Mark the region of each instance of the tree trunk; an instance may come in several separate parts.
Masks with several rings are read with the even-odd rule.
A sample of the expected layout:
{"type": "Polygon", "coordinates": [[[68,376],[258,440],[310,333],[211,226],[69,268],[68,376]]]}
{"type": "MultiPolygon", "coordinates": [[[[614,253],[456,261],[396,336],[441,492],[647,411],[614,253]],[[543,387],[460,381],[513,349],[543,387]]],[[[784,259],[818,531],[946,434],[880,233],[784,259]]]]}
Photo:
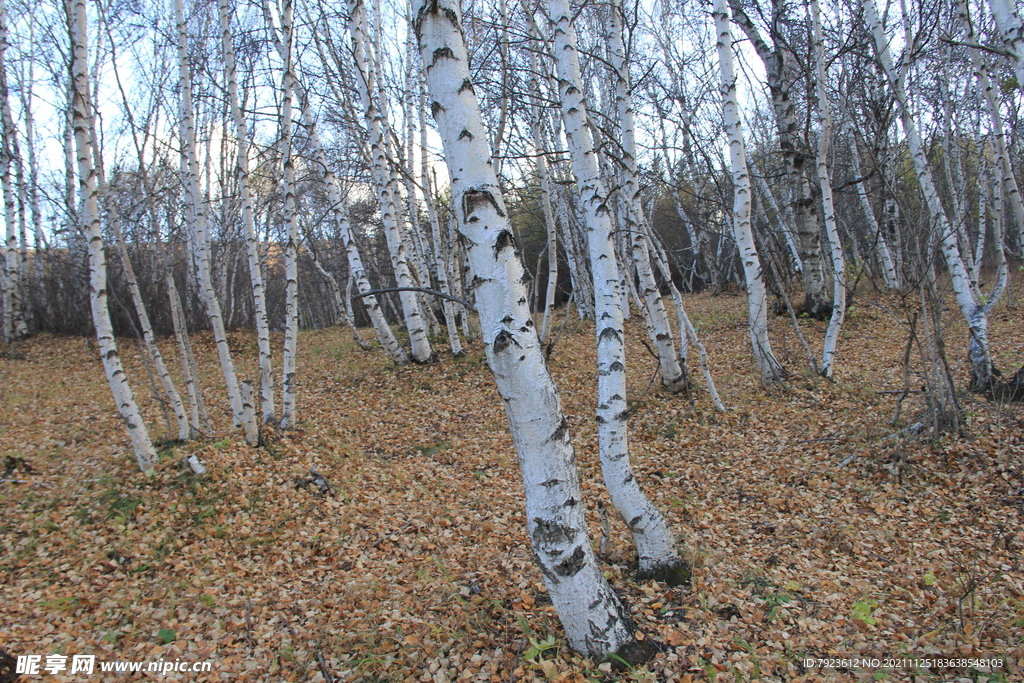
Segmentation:
{"type": "MultiPolygon", "coordinates": [[[[384,119],[374,100],[376,72],[367,63],[367,49],[364,38],[366,20],[363,0],[349,0],[349,25],[356,68],[356,81],[360,93],[372,160],[372,169],[383,223],[398,287],[403,288],[415,287],[406,249],[398,221],[396,187],[384,137],[384,119]]],[[[413,359],[418,363],[428,363],[433,356],[416,293],[412,291],[401,291],[400,296],[404,320],[409,333],[413,359]]]]}
{"type": "Polygon", "coordinates": [[[91,311],[99,348],[107,379],[132,443],[140,469],[145,472],[157,464],[158,458],[121,364],[112,328],[107,301],[107,275],[99,212],[97,180],[90,134],[93,118],[90,102],[89,90],[87,34],[87,13],[85,0],[73,0],[71,21],[72,72],[74,95],[72,114],[82,201],[79,214],[82,230],[88,235],[91,311]]]}
{"type": "Polygon", "coordinates": [[[842,242],[838,231],[828,163],[832,133],[832,120],[827,98],[823,35],[818,0],[809,0],[809,13],[811,18],[815,67],[815,87],[817,103],[816,114],[819,126],[819,143],[816,162],[817,175],[822,196],[823,216],[831,255],[833,275],[833,304],[824,342],[820,370],[821,375],[831,378],[838,339],[845,315],[846,304],[845,261],[842,242]]]}
{"type": "Polygon", "coordinates": [[[266,288],[263,275],[248,178],[249,152],[248,131],[244,115],[241,109],[230,23],[230,9],[228,0],[219,0],[219,12],[225,75],[229,103],[237,137],[235,173],[241,207],[242,224],[254,303],[254,317],[257,334],[259,359],[261,410],[264,424],[273,424],[276,420],[273,371],[271,361],[271,346],[265,294],[266,288]]]}
{"type": "Polygon", "coordinates": [[[745,144],[736,96],[736,78],[733,68],[733,45],[729,25],[729,15],[725,0],[715,0],[714,19],[718,38],[717,47],[722,85],[723,111],[728,139],[734,190],[733,217],[733,231],[743,266],[747,291],[749,333],[754,355],[759,368],[762,383],[767,384],[784,379],[784,370],[773,354],[769,339],[767,317],[768,303],[751,222],[751,186],[746,160],[745,144]]]}
{"type": "Polygon", "coordinates": [[[529,308],[522,266],[491,159],[472,84],[457,3],[452,0],[416,1],[415,25],[434,115],[441,135],[452,184],[453,205],[460,214],[459,229],[466,242],[483,334],[486,356],[503,400],[519,458],[525,487],[528,527],[535,556],[572,648],[587,656],[602,660],[614,656],[636,664],[646,660],[653,654],[644,641],[635,640],[633,622],[601,573],[587,532],[582,495],[575,467],[573,449],[554,384],[545,364],[529,308]]]}
{"type": "Polygon", "coordinates": [[[956,234],[949,222],[936,189],[916,121],[909,108],[909,100],[905,84],[906,69],[896,72],[884,28],[879,18],[874,0],[862,0],[865,19],[869,31],[873,37],[876,56],[884,71],[899,107],[901,119],[916,172],[916,177],[930,215],[932,235],[938,238],[946,265],[950,273],[957,302],[969,328],[969,357],[971,368],[971,385],[974,390],[987,391],[993,386],[995,379],[988,341],[988,321],[985,308],[972,291],[971,281],[959,246],[956,234]]]}
{"type": "Polygon", "coordinates": [[[285,253],[286,310],[285,321],[285,337],[282,358],[282,408],[280,426],[283,430],[295,429],[297,408],[296,385],[298,329],[299,325],[298,294],[298,219],[296,214],[295,175],[292,148],[292,106],[293,92],[292,23],[293,7],[292,0],[283,0],[281,23],[283,43],[282,105],[280,126],[283,170],[284,203],[283,220],[287,230],[285,253]]]}
{"type": "Polygon", "coordinates": [[[236,427],[242,427],[245,422],[240,386],[226,337],[220,304],[215,293],[210,265],[210,249],[203,195],[200,189],[192,98],[191,74],[189,70],[187,52],[187,32],[181,0],[174,0],[175,19],[177,24],[180,111],[184,182],[187,197],[186,212],[192,238],[194,259],[200,292],[212,329],[236,427]]]}
{"type": "Polygon", "coordinates": [[[627,440],[627,400],[623,314],[624,294],[621,287],[613,239],[613,227],[608,205],[610,200],[601,181],[597,154],[589,127],[571,11],[566,0],[549,0],[548,7],[554,30],[554,41],[563,123],[583,214],[585,218],[594,291],[598,374],[598,399],[597,416],[602,473],[613,503],[632,533],[639,557],[638,577],[682,583],[689,579],[689,571],[676,550],[675,539],[663,516],[642,492],[631,468],[627,440]]]}

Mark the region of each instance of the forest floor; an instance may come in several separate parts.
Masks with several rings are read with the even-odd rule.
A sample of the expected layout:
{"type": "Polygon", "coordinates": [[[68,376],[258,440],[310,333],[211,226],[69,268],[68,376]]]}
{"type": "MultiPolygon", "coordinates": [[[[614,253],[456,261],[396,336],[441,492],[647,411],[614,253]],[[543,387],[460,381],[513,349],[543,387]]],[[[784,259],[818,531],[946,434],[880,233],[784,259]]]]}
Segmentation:
{"type": "MultiPolygon", "coordinates": [[[[98,661],[211,662],[210,673],[170,673],[162,678],[187,681],[697,681],[1024,680],[1024,409],[961,393],[967,435],[934,441],[886,437],[918,419],[920,394],[905,400],[901,425],[892,426],[894,390],[900,389],[906,330],[883,308],[855,299],[840,341],[835,383],[811,375],[786,317],[772,321],[776,351],[793,375],[784,387],[759,388],[748,346],[742,295],[687,297],[728,413],[716,413],[701,386],[691,400],[660,390],[637,317],[628,325],[631,390],[630,444],[637,477],[679,536],[695,569],[692,587],[676,588],[631,579],[632,547],[624,524],[615,517],[603,571],[630,607],[640,633],[662,651],[644,668],[619,673],[570,652],[528,545],[518,465],[504,414],[477,341],[457,360],[439,344],[438,363],[396,368],[379,352],[361,353],[343,329],[304,332],[300,338],[299,431],[269,435],[265,447],[251,449],[230,425],[212,343],[202,334],[195,340],[216,432],[208,440],[163,446],[161,464],[150,477],[139,474],[92,343],[42,335],[0,352],[0,460],[11,465],[0,488],[0,647],[13,655],[68,655],[68,669],[46,681],[161,678],[152,674],[70,674],[70,655],[94,655],[98,661]],[[333,498],[303,484],[313,466],[331,482],[333,498]],[[182,464],[194,452],[209,472],[196,477],[182,464]]],[[[556,347],[550,365],[568,414],[595,543],[602,533],[598,502],[608,504],[597,459],[593,327],[573,319],[556,347]]],[[[992,345],[998,366],[1011,372],[1024,363],[1024,315],[1002,302],[991,318],[992,345]]],[[[122,356],[156,439],[165,432],[134,342],[121,340],[122,356]]],[[[958,385],[966,384],[965,332],[954,308],[946,310],[948,356],[958,385]]],[[[254,377],[256,337],[240,332],[230,338],[244,376],[254,377]]],[[[801,321],[810,344],[820,348],[825,323],[801,321]]]]}

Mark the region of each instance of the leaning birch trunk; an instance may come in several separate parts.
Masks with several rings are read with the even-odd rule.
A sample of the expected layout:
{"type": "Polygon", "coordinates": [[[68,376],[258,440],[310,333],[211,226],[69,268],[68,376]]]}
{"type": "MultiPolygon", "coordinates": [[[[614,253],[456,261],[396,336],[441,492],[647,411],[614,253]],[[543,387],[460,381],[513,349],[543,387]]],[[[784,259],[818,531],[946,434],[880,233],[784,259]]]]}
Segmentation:
{"type": "Polygon", "coordinates": [[[145,306],[126,244],[120,226],[120,221],[115,208],[110,207],[111,218],[110,223],[117,241],[134,308],[138,319],[146,349],[153,360],[154,367],[169,400],[177,422],[179,440],[189,440],[191,436],[191,429],[182,398],[176,387],[156,342],[148,312],[145,306]]]}
{"type": "Polygon", "coordinates": [[[875,53],[899,105],[901,119],[918,181],[930,215],[932,234],[937,235],[959,308],[969,327],[969,359],[971,367],[971,389],[978,391],[987,391],[994,385],[995,375],[989,349],[987,315],[982,302],[977,300],[972,290],[970,277],[958,244],[956,233],[950,224],[937,192],[916,121],[910,110],[905,82],[905,69],[898,73],[895,69],[884,28],[879,18],[874,0],[862,0],[865,21],[874,41],[875,53]]]}
{"type": "Polygon", "coordinates": [[[90,299],[93,323],[96,331],[98,344],[107,379],[130,437],[140,469],[146,471],[157,465],[158,457],[152,443],[120,361],[109,314],[107,295],[107,275],[99,212],[97,179],[93,161],[92,143],[89,132],[92,127],[92,115],[89,93],[87,34],[87,13],[85,0],[75,0],[72,6],[71,29],[73,85],[74,89],[73,120],[81,194],[82,198],[79,215],[81,229],[87,234],[88,240],[90,275],[90,299]]]}
{"type": "Polygon", "coordinates": [[[677,552],[675,539],[664,517],[643,493],[632,471],[628,450],[625,351],[622,307],[625,293],[620,291],[620,281],[613,240],[613,227],[608,207],[609,199],[601,182],[597,155],[586,118],[587,114],[571,12],[566,0],[549,0],[548,8],[554,28],[554,49],[558,74],[563,123],[581,204],[587,227],[590,262],[594,288],[598,376],[598,397],[597,418],[603,478],[613,503],[631,531],[639,555],[638,577],[642,579],[654,578],[676,584],[688,581],[690,571],[677,552]]]}
{"type": "Polygon", "coordinates": [[[275,412],[274,381],[271,360],[271,346],[265,294],[265,288],[248,179],[249,145],[247,125],[240,104],[234,53],[230,22],[230,9],[228,0],[219,0],[219,12],[225,75],[229,103],[237,137],[235,173],[241,207],[241,213],[254,305],[253,313],[257,334],[259,358],[261,410],[264,423],[275,423],[275,412]]]}
{"type": "MultiPolygon", "coordinates": [[[[420,89],[420,101],[418,110],[421,158],[420,177],[431,230],[431,238],[434,244],[433,255],[440,291],[446,295],[452,295],[448,263],[445,255],[447,250],[442,242],[440,224],[432,194],[433,188],[430,178],[428,138],[426,123],[427,96],[426,85],[421,77],[416,79],[420,89]]],[[[456,320],[456,310],[455,303],[446,298],[441,300],[452,356],[463,357],[464,351],[456,320]]],[[[418,61],[414,53],[411,58],[418,61]]]]}
{"type": "Polygon", "coordinates": [[[187,212],[191,228],[194,257],[201,298],[204,304],[210,321],[229,398],[235,427],[242,427],[245,423],[241,390],[226,337],[220,305],[215,293],[210,266],[210,252],[206,213],[203,204],[203,195],[200,191],[191,81],[187,55],[187,28],[183,16],[182,0],[175,0],[174,7],[178,38],[179,102],[181,118],[182,148],[185,176],[186,194],[191,205],[187,212]]]}
{"type": "MultiPolygon", "coordinates": [[[[1013,171],[1007,143],[1007,136],[1005,132],[995,89],[991,81],[985,59],[977,48],[971,47],[970,51],[972,66],[983,95],[996,143],[996,172],[999,176],[1014,215],[1018,250],[1024,256],[1024,203],[1016,177],[1013,171]]],[[[959,19],[968,35],[968,43],[974,45],[976,41],[970,20],[966,3],[961,1],[958,6],[959,19]]],[[[980,265],[980,252],[977,259],[980,265]]]]}
{"type": "Polygon", "coordinates": [[[808,0],[812,29],[815,66],[816,116],[819,126],[819,141],[816,163],[817,175],[822,195],[823,215],[831,255],[833,274],[833,306],[824,341],[820,374],[832,378],[836,348],[846,309],[845,258],[837,224],[828,164],[832,132],[832,120],[827,99],[824,56],[824,41],[818,0],[808,0]]]}
{"type": "MultiPolygon", "coordinates": [[[[646,225],[647,235],[653,248],[655,263],[664,280],[668,283],[669,290],[673,300],[680,330],[680,341],[687,340],[697,348],[699,361],[708,392],[713,404],[718,411],[723,413],[726,409],[720,398],[711,373],[706,351],[684,309],[682,297],[672,278],[667,256],[663,247],[656,238],[650,225],[646,225]]],[[[684,349],[686,345],[680,344],[684,349]]],[[[685,361],[684,357],[681,362],[685,361]]]]}
{"type": "Polygon", "coordinates": [[[722,85],[723,110],[729,145],[731,168],[734,186],[733,233],[740,252],[747,288],[749,332],[753,352],[759,368],[762,383],[766,384],[782,380],[784,375],[783,368],[772,352],[768,334],[766,290],[762,279],[761,266],[751,225],[751,186],[746,161],[745,145],[736,97],[736,77],[733,70],[732,41],[729,25],[729,14],[724,0],[715,0],[714,19],[718,38],[717,47],[722,85]]]}
{"type": "Polygon", "coordinates": [[[636,641],[633,622],[602,574],[589,539],[581,488],[575,467],[573,449],[554,383],[547,369],[529,308],[523,270],[494,169],[470,76],[468,58],[461,32],[458,4],[452,0],[416,1],[415,25],[420,53],[452,183],[453,207],[463,215],[458,227],[466,241],[487,359],[503,401],[520,463],[525,488],[527,522],[534,553],[571,647],[592,659],[621,658],[636,665],[654,654],[645,641],[636,641]]]}
{"type": "Polygon", "coordinates": [[[356,69],[356,81],[359,89],[372,159],[372,170],[381,212],[381,216],[398,287],[406,290],[399,293],[405,323],[410,336],[411,354],[416,363],[429,363],[433,356],[424,321],[415,292],[407,289],[415,286],[409,262],[408,252],[403,242],[398,221],[396,187],[387,153],[383,117],[374,100],[375,81],[376,75],[367,59],[364,31],[366,20],[363,0],[349,0],[349,26],[356,69]]]}
{"type": "Polygon", "coordinates": [[[296,390],[298,319],[298,220],[296,212],[295,179],[294,164],[292,154],[292,102],[293,96],[292,21],[293,7],[292,0],[284,0],[281,15],[281,25],[284,51],[283,58],[281,119],[280,123],[283,164],[284,205],[283,218],[287,231],[285,254],[286,307],[284,347],[282,357],[282,406],[280,426],[284,431],[295,428],[297,404],[296,390]]]}
{"type": "MultiPolygon", "coordinates": [[[[365,310],[381,346],[392,360],[398,364],[409,363],[409,358],[396,339],[388,324],[380,303],[375,295],[366,295],[373,289],[368,277],[348,219],[347,208],[338,181],[329,164],[313,116],[306,91],[298,79],[293,77],[293,84],[299,96],[303,122],[313,154],[313,160],[318,167],[323,178],[330,204],[329,212],[345,247],[349,267],[361,296],[365,310]]],[[[261,5],[271,38],[279,55],[283,56],[284,48],[273,20],[269,0],[263,0],[261,5]]]]}
{"type": "Polygon", "coordinates": [[[647,224],[640,197],[641,191],[637,167],[632,98],[628,64],[623,37],[623,22],[621,1],[614,0],[611,7],[610,51],[615,83],[615,98],[621,134],[623,187],[625,198],[624,214],[626,227],[629,231],[630,251],[642,289],[642,301],[652,330],[662,376],[662,385],[671,392],[685,391],[688,384],[686,373],[677,355],[670,324],[661,293],[652,269],[649,246],[646,233],[642,226],[647,224]]]}
{"type": "Polygon", "coordinates": [[[880,263],[886,287],[892,290],[898,289],[900,285],[899,277],[887,239],[877,220],[869,198],[865,180],[862,174],[859,159],[860,152],[859,147],[854,136],[851,149],[851,160],[854,176],[861,179],[856,185],[856,189],[861,207],[870,229],[870,233],[874,236],[876,256],[880,263]]]}
{"type": "MultiPolygon", "coordinates": [[[[327,282],[330,288],[335,305],[336,314],[341,323],[348,327],[353,336],[354,340],[363,351],[372,351],[372,346],[361,337],[352,319],[350,307],[347,302],[348,297],[343,295],[337,280],[323,265],[317,256],[311,240],[307,234],[307,240],[310,244],[308,251],[310,258],[318,272],[327,282]]],[[[349,295],[353,279],[350,275],[347,285],[349,295]]]]}
{"type": "Polygon", "coordinates": [[[405,364],[409,362],[408,356],[396,339],[384,315],[376,296],[365,294],[372,290],[347,214],[346,206],[339,188],[337,179],[331,170],[307,102],[302,105],[303,119],[309,139],[314,149],[315,161],[321,172],[331,206],[330,212],[345,249],[350,272],[363,301],[364,309],[370,320],[377,338],[387,355],[397,364],[405,364]]]}
{"type": "MultiPolygon", "coordinates": [[[[549,172],[546,155],[546,147],[543,142],[541,131],[543,111],[540,105],[541,92],[539,79],[540,61],[535,51],[530,51],[530,75],[529,83],[531,112],[530,123],[536,160],[536,169],[540,186],[542,206],[547,236],[548,276],[546,285],[544,311],[539,338],[541,344],[546,345],[550,342],[551,323],[555,302],[558,279],[557,229],[551,202],[551,193],[549,172]]],[[[527,13],[527,20],[531,38],[536,41],[541,40],[533,16],[527,13]]]]}
{"type": "Polygon", "coordinates": [[[1024,87],[1024,24],[1015,12],[1015,2],[1011,0],[989,0],[989,4],[994,17],[1001,38],[1005,46],[1010,53],[1010,58],[1019,87],[1024,87]]]}

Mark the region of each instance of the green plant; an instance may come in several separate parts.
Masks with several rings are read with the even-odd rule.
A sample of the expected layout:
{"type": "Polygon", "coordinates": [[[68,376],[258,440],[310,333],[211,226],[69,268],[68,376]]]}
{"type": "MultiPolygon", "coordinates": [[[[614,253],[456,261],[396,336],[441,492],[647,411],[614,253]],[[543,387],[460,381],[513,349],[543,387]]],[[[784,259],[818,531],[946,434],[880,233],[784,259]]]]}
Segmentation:
{"type": "Polygon", "coordinates": [[[548,634],[542,641],[529,636],[530,647],[523,653],[523,658],[529,661],[536,662],[544,658],[544,653],[550,650],[556,650],[556,655],[558,647],[554,634],[548,634]]]}
{"type": "Polygon", "coordinates": [[[852,606],[851,615],[853,618],[859,620],[868,625],[873,625],[877,623],[877,619],[871,616],[873,611],[879,604],[874,600],[869,598],[857,602],[852,606]]]}
{"type": "Polygon", "coordinates": [[[161,640],[166,644],[170,644],[176,640],[176,632],[172,629],[167,628],[163,628],[158,631],[158,635],[161,640]]]}

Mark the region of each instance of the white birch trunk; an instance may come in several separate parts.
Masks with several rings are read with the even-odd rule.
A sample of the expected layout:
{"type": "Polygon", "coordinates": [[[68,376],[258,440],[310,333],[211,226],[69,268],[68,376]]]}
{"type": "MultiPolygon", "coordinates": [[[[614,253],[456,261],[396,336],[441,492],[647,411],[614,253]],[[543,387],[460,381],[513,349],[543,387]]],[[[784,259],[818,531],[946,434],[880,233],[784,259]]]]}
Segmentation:
{"type": "Polygon", "coordinates": [[[1018,88],[1024,87],[1024,24],[1017,15],[1014,0],[989,0],[989,4],[994,17],[1001,38],[1007,50],[1011,52],[1011,61],[1018,84],[1018,88]]]}
{"type": "Polygon", "coordinates": [[[680,583],[688,580],[688,571],[676,549],[675,538],[662,515],[643,493],[632,471],[628,451],[625,352],[621,287],[612,234],[613,228],[608,206],[609,199],[600,178],[599,162],[588,124],[574,28],[570,19],[573,15],[566,0],[549,0],[548,7],[554,30],[554,48],[559,84],[563,123],[586,225],[594,293],[598,373],[598,399],[597,416],[602,473],[613,503],[632,533],[639,557],[638,576],[680,583]]]}
{"type": "Polygon", "coordinates": [[[728,137],[731,169],[734,187],[733,232],[743,266],[747,291],[749,333],[754,355],[759,368],[762,384],[783,380],[784,369],[774,355],[769,341],[767,316],[768,302],[751,223],[751,186],[746,161],[745,145],[736,96],[736,77],[733,69],[732,42],[729,24],[729,13],[724,0],[715,0],[713,13],[718,40],[717,47],[722,84],[721,88],[725,126],[728,137]]]}
{"type": "MultiPolygon", "coordinates": [[[[397,283],[399,288],[415,287],[406,249],[398,223],[396,187],[384,137],[384,119],[374,100],[376,74],[367,62],[367,47],[364,37],[366,20],[363,0],[349,0],[349,27],[357,73],[355,79],[359,89],[372,158],[372,169],[380,207],[381,215],[397,283]]],[[[416,363],[429,363],[433,356],[416,293],[412,291],[401,291],[400,296],[405,323],[410,336],[411,354],[416,363]]]]}
{"type": "MultiPolygon", "coordinates": [[[[425,82],[419,77],[417,81],[420,87],[420,103],[418,109],[421,158],[420,179],[427,208],[433,243],[433,259],[437,274],[438,286],[443,294],[452,295],[452,288],[449,275],[450,269],[446,255],[448,251],[442,241],[440,223],[432,194],[433,190],[431,181],[428,154],[426,119],[427,97],[425,82]]],[[[444,298],[442,304],[449,341],[453,356],[460,357],[464,355],[464,351],[456,320],[456,303],[444,298]]]]}
{"type": "Polygon", "coordinates": [[[240,386],[226,337],[220,305],[215,293],[210,264],[210,250],[203,196],[200,188],[192,98],[191,78],[187,57],[187,29],[184,19],[182,0],[174,0],[174,7],[178,40],[179,100],[181,123],[181,134],[186,193],[189,197],[190,206],[186,208],[193,238],[193,251],[201,298],[204,303],[210,321],[229,398],[235,427],[244,426],[244,415],[240,386]]]}
{"type": "Polygon", "coordinates": [[[995,380],[988,342],[988,319],[982,303],[975,298],[964,259],[960,252],[956,232],[950,224],[936,189],[916,121],[910,110],[905,81],[905,70],[896,72],[884,28],[879,18],[874,0],[861,0],[868,29],[873,36],[876,56],[886,74],[888,82],[899,105],[901,119],[914,165],[917,179],[930,214],[932,235],[937,237],[952,283],[958,305],[969,327],[969,358],[971,366],[971,387],[986,391],[995,380]]]}
{"type": "MultiPolygon", "coordinates": [[[[971,47],[970,51],[972,66],[984,99],[996,145],[996,173],[1000,178],[1015,220],[1016,241],[1021,254],[1024,255],[1024,203],[1016,177],[1013,170],[996,90],[993,86],[985,60],[978,49],[971,47]]],[[[962,24],[968,35],[968,43],[972,45],[976,42],[966,3],[961,1],[959,5],[958,13],[962,24]]],[[[980,263],[980,254],[976,260],[980,263]]]]}
{"type": "Polygon", "coordinates": [[[0,148],[0,183],[2,187],[5,210],[6,233],[4,261],[3,316],[3,340],[10,342],[27,336],[28,331],[24,316],[21,280],[22,255],[18,245],[19,203],[15,198],[14,187],[11,178],[10,166],[17,158],[17,132],[10,107],[6,68],[6,55],[8,31],[6,1],[0,0],[0,115],[3,133],[0,148]]]}
{"type": "Polygon", "coordinates": [[[601,573],[587,531],[582,494],[574,463],[573,450],[555,385],[547,369],[529,309],[524,274],[488,148],[488,142],[470,77],[467,51],[462,38],[458,5],[449,0],[416,1],[415,25],[434,115],[441,135],[452,184],[453,207],[462,215],[458,226],[466,241],[487,359],[503,400],[523,473],[528,528],[536,558],[571,647],[590,658],[605,659],[613,655],[638,664],[652,656],[644,641],[635,640],[633,622],[601,573]]]}
{"type": "MultiPolygon", "coordinates": [[[[379,342],[389,357],[398,364],[409,363],[409,358],[396,339],[387,321],[379,301],[375,295],[366,295],[372,288],[349,222],[346,203],[337,178],[331,169],[318,133],[306,92],[299,80],[295,78],[293,83],[299,95],[303,121],[313,153],[314,161],[323,177],[330,204],[330,214],[345,247],[350,271],[359,290],[364,307],[379,342]]],[[[264,0],[261,4],[271,37],[279,55],[283,55],[283,46],[274,23],[268,0],[264,0]]]]}
{"type": "Polygon", "coordinates": [[[652,269],[647,233],[644,227],[648,222],[641,203],[639,175],[637,169],[633,106],[628,62],[623,37],[623,22],[621,0],[613,0],[611,8],[610,53],[615,82],[615,98],[623,155],[622,173],[624,178],[623,187],[625,198],[625,225],[629,231],[630,251],[640,283],[642,300],[648,316],[658,354],[663,386],[671,392],[685,391],[688,383],[684,367],[680,363],[662,296],[652,269]]]}
{"type": "Polygon", "coordinates": [[[820,374],[832,378],[837,343],[845,315],[846,308],[845,259],[837,224],[828,163],[832,133],[832,120],[827,97],[824,52],[824,41],[818,0],[808,0],[812,29],[815,66],[816,116],[819,126],[819,143],[817,152],[816,167],[819,184],[822,193],[823,217],[831,256],[833,275],[833,306],[824,341],[820,374]]]}
{"type": "Polygon", "coordinates": [[[265,294],[266,289],[263,275],[248,178],[249,152],[249,143],[247,126],[240,102],[231,29],[229,0],[219,0],[219,11],[224,69],[230,107],[236,135],[236,155],[235,174],[241,206],[242,224],[254,303],[254,317],[257,334],[259,359],[261,410],[264,423],[271,424],[276,421],[273,372],[271,361],[271,346],[265,294]]]}
{"type": "Polygon", "coordinates": [[[287,231],[285,254],[286,307],[284,347],[282,357],[282,406],[280,427],[285,430],[294,429],[296,424],[297,399],[296,392],[297,352],[299,319],[298,300],[298,218],[296,213],[295,176],[292,149],[292,105],[293,93],[292,21],[293,7],[292,0],[283,0],[281,23],[283,48],[282,101],[280,128],[283,163],[284,207],[283,218],[287,231]]]}
{"type": "Polygon", "coordinates": [[[85,0],[73,0],[71,21],[72,73],[74,91],[73,110],[73,124],[82,201],[79,214],[82,229],[88,236],[90,275],[90,301],[97,340],[107,379],[132,443],[137,461],[142,471],[147,471],[157,464],[158,458],[121,364],[110,320],[107,298],[107,274],[99,211],[97,181],[90,135],[92,120],[89,91],[87,32],[87,13],[85,0]]]}
{"type": "MultiPolygon", "coordinates": [[[[875,239],[875,252],[881,266],[883,278],[887,288],[894,290],[900,288],[900,280],[887,239],[877,220],[869,198],[865,180],[856,183],[858,198],[866,220],[875,239]]],[[[862,178],[862,173],[859,158],[860,154],[859,147],[855,138],[852,143],[851,158],[852,167],[855,177],[862,178]]]]}

